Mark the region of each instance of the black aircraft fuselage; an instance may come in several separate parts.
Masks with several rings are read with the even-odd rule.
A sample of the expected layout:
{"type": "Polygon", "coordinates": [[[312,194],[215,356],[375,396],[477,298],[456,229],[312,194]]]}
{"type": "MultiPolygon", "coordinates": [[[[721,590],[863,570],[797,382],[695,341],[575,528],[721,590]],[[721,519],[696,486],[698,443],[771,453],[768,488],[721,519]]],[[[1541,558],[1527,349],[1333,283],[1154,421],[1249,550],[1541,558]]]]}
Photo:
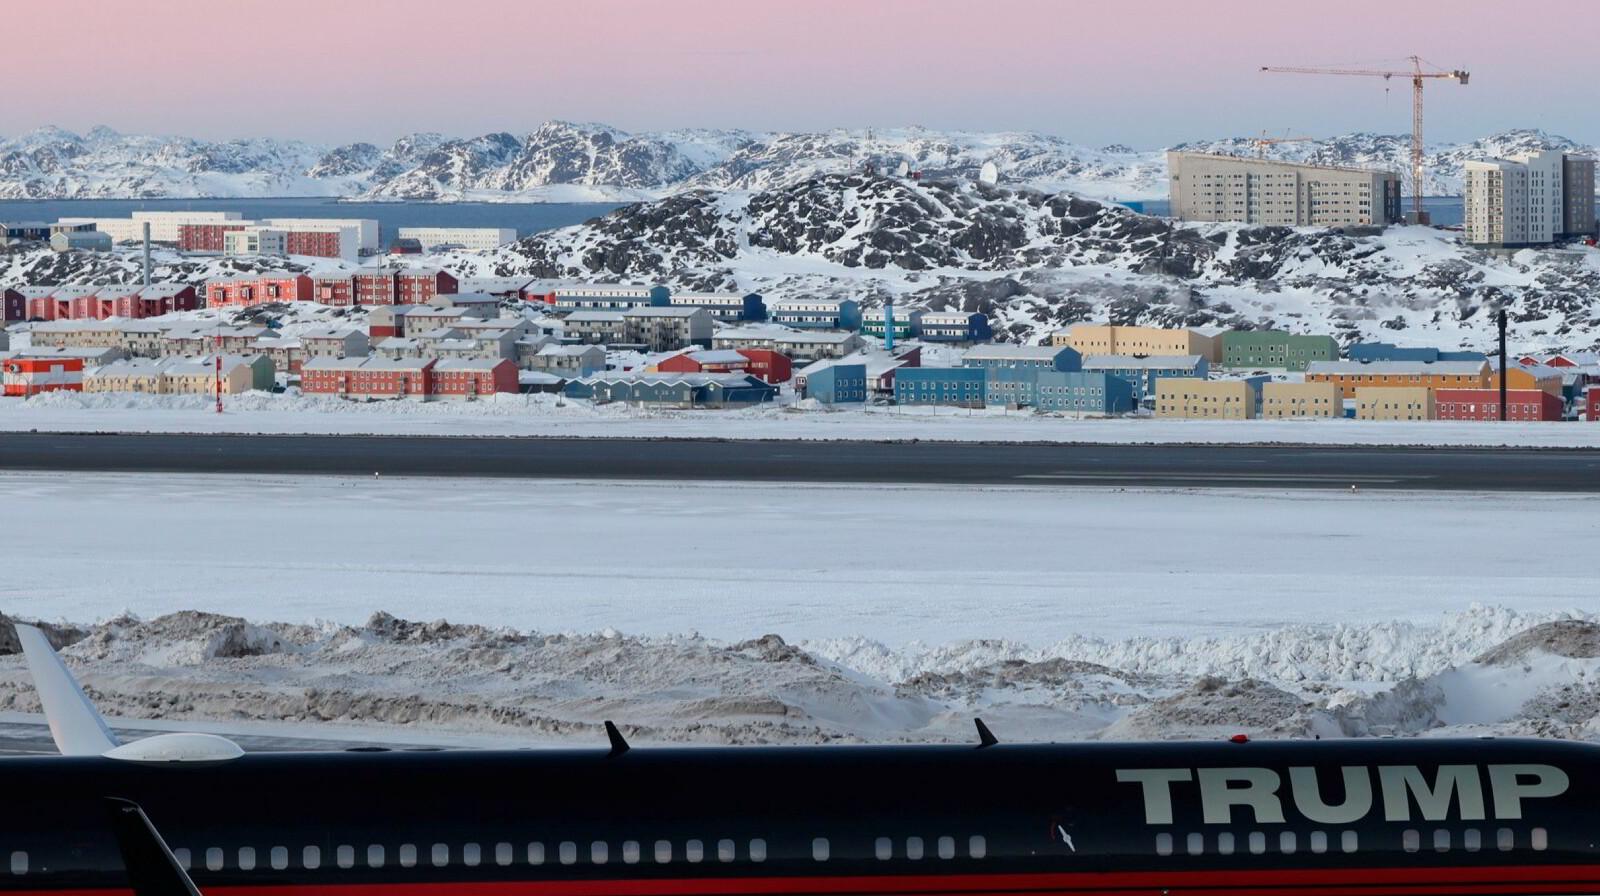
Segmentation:
{"type": "Polygon", "coordinates": [[[613,756],[600,751],[420,752],[249,755],[212,764],[145,764],[101,758],[1,759],[0,895],[126,896],[127,872],[99,802],[110,796],[138,803],[205,896],[393,896],[687,896],[693,894],[916,894],[1257,892],[1278,894],[1600,893],[1600,747],[1567,742],[1487,739],[886,747],[636,749],[613,756]]]}

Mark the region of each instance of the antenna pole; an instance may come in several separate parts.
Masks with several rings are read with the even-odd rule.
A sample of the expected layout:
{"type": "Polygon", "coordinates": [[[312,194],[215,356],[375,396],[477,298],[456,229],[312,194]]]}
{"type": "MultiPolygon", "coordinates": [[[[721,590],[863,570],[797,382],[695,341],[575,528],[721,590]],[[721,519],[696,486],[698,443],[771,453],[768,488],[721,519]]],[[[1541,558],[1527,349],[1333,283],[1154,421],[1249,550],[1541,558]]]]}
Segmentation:
{"type": "Polygon", "coordinates": [[[220,324],[216,334],[214,362],[215,378],[215,412],[220,415],[223,411],[222,356],[223,342],[220,324]]]}
{"type": "Polygon", "coordinates": [[[1499,420],[1503,422],[1507,420],[1507,404],[1509,361],[1507,355],[1507,313],[1502,309],[1497,312],[1498,343],[1500,362],[1499,393],[1499,420]]]}

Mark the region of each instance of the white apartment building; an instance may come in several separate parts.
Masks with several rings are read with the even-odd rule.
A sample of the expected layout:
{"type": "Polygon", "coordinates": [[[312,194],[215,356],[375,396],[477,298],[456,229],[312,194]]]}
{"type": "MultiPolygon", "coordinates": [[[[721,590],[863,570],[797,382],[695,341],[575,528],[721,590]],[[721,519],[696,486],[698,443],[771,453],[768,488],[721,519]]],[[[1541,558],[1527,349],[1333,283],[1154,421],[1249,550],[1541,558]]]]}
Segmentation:
{"type": "Polygon", "coordinates": [[[1211,221],[1280,226],[1379,226],[1401,220],[1401,184],[1396,172],[1314,165],[1205,153],[1167,152],[1172,217],[1186,221],[1211,221]]]}
{"type": "Polygon", "coordinates": [[[60,223],[92,223],[96,229],[109,235],[115,242],[136,242],[143,239],[143,224],[150,223],[152,242],[175,243],[179,241],[181,226],[188,224],[216,224],[242,221],[242,213],[225,211],[209,212],[183,211],[136,211],[126,218],[61,218],[60,223]]]}
{"type": "Polygon", "coordinates": [[[230,231],[223,234],[224,255],[286,255],[287,233],[283,230],[261,227],[247,227],[238,231],[230,231]]]}
{"type": "Polygon", "coordinates": [[[435,227],[402,227],[397,229],[397,239],[415,239],[426,249],[449,245],[475,251],[490,250],[512,243],[518,238],[515,228],[457,228],[435,227]]]}
{"type": "Polygon", "coordinates": [[[1472,245],[1487,248],[1513,248],[1551,244],[1559,240],[1594,233],[1594,160],[1552,151],[1539,151],[1501,159],[1465,162],[1464,169],[1466,181],[1465,217],[1466,241],[1472,245]]]}

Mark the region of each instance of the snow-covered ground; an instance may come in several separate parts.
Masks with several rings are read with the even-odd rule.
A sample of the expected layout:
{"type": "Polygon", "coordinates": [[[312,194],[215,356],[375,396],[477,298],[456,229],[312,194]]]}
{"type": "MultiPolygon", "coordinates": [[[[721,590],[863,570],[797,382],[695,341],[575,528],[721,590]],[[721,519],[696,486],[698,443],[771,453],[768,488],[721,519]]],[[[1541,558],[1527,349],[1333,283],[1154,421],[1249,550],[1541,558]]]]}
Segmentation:
{"type": "MultiPolygon", "coordinates": [[[[978,489],[263,477],[0,474],[0,506],[27,525],[7,526],[0,606],[10,616],[79,624],[68,651],[108,713],[131,718],[285,723],[281,736],[314,737],[325,723],[418,743],[465,737],[595,740],[600,720],[616,717],[642,742],[791,742],[966,739],[975,712],[1011,739],[1216,736],[1238,730],[1274,736],[1484,731],[1600,737],[1600,628],[1590,616],[1596,585],[1582,562],[1600,531],[1596,499],[1560,496],[978,489]]],[[[0,657],[0,712],[37,707],[19,661],[0,657]]]]}
{"type": "Polygon", "coordinates": [[[548,395],[508,396],[475,403],[354,402],[310,396],[251,393],[227,398],[225,414],[215,414],[213,400],[204,396],[51,393],[28,400],[0,399],[0,431],[502,436],[836,440],[890,440],[1097,443],[1404,445],[1600,448],[1600,426],[1574,423],[1405,422],[1338,420],[1211,421],[1138,418],[1103,419],[989,409],[788,406],[730,410],[643,410],[616,404],[598,406],[548,395]]]}

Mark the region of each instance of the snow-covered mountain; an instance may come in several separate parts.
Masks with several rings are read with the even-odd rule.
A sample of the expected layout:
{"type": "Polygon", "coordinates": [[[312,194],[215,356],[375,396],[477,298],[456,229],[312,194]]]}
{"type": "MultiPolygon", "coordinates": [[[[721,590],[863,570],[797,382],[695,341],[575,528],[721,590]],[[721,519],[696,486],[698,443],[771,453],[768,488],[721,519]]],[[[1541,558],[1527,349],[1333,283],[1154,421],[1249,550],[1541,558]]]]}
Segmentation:
{"type": "MultiPolygon", "coordinates": [[[[49,126],[0,143],[0,199],[318,196],[431,201],[637,201],[698,189],[771,190],[802,182],[817,175],[907,169],[929,178],[956,177],[975,179],[986,162],[996,163],[1002,182],[1113,200],[1154,199],[1166,195],[1165,151],[1113,146],[1091,149],[1054,136],[1023,132],[982,133],[909,128],[793,133],[756,133],[733,130],[693,130],[631,134],[603,125],[548,122],[528,133],[497,132],[464,139],[419,132],[384,148],[366,141],[333,148],[269,139],[211,142],[187,138],[125,135],[99,127],[82,136],[49,126]]],[[[1427,191],[1433,195],[1459,194],[1461,162],[1544,147],[1595,155],[1600,149],[1539,131],[1518,130],[1461,143],[1430,147],[1427,191]]],[[[1408,136],[1357,134],[1322,140],[1269,146],[1269,157],[1342,165],[1408,167],[1408,136]]],[[[1183,149],[1249,154],[1255,150],[1247,137],[1180,145],[1183,149]]]]}
{"type": "Polygon", "coordinates": [[[974,310],[989,313],[1003,339],[1038,341],[1053,329],[1084,320],[1190,326],[1263,327],[1338,334],[1342,340],[1386,340],[1482,349],[1491,338],[1486,308],[1509,307],[1517,344],[1577,349],[1600,345],[1600,251],[1524,252],[1507,259],[1468,249],[1456,234],[1420,227],[1392,227],[1380,236],[1360,237],[1325,230],[1182,224],[1065,194],[991,186],[968,180],[922,180],[859,173],[823,175],[772,190],[691,192],[627,207],[580,226],[542,233],[492,253],[444,256],[444,264],[476,274],[518,274],[664,283],[678,289],[759,291],[770,297],[840,296],[875,305],[892,294],[900,307],[974,310]]]}

